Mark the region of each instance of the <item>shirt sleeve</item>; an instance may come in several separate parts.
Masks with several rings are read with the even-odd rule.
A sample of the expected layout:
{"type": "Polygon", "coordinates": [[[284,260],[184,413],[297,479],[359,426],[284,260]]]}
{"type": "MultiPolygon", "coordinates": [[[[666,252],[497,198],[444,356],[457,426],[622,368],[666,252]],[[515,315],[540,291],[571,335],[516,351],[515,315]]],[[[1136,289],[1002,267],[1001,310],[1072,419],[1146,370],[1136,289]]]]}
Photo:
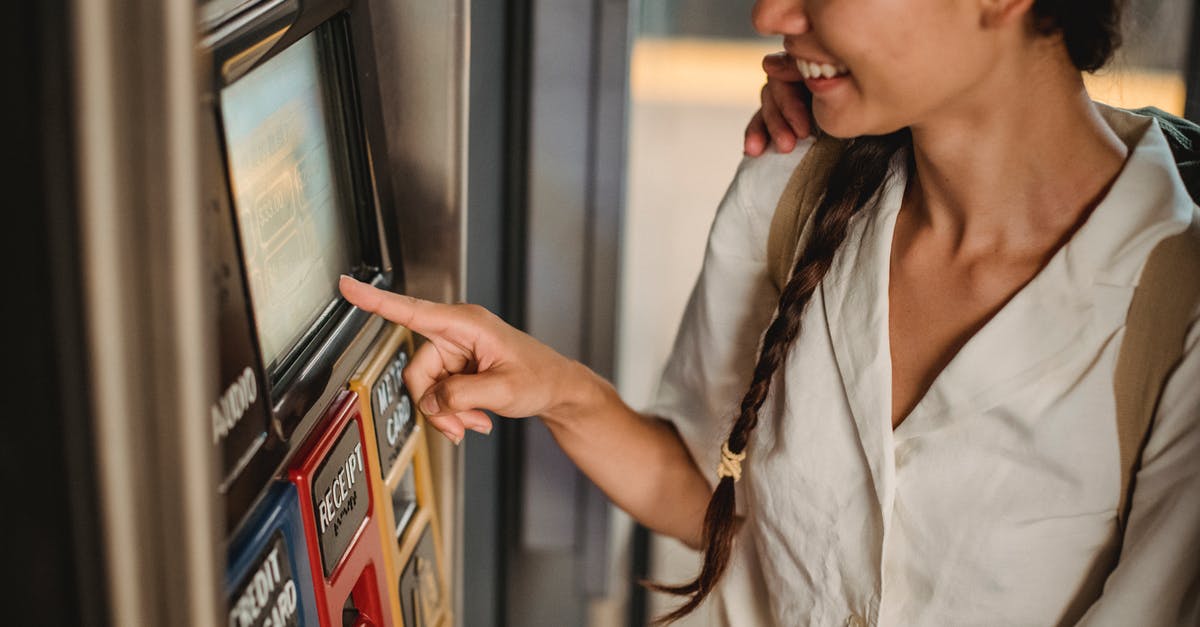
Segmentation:
{"type": "Polygon", "coordinates": [[[702,269],[691,294],[652,406],[648,411],[673,423],[705,477],[714,485],[721,443],[726,439],[755,363],[760,338],[771,319],[778,298],[768,276],[766,257],[766,238],[776,203],[800,155],[770,154],[744,161],[719,206],[708,239],[702,269]]]}
{"type": "Polygon", "coordinates": [[[1200,321],[1193,320],[1188,336],[1184,358],[1166,384],[1136,478],[1130,513],[1118,563],[1106,582],[1101,596],[1078,624],[1091,627],[1129,625],[1149,627],[1185,625],[1200,625],[1200,395],[1196,384],[1200,381],[1200,321]]]}

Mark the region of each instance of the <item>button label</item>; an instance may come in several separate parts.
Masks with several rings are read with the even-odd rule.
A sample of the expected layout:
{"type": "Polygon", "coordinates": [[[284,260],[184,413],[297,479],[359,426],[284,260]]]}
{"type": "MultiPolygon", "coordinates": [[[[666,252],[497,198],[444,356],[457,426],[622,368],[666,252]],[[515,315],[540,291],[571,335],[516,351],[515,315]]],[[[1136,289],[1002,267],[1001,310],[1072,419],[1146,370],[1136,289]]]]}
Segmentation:
{"type": "Polygon", "coordinates": [[[378,378],[372,389],[372,411],[375,421],[378,448],[382,474],[386,477],[399,456],[413,425],[412,403],[402,379],[402,372],[408,361],[408,355],[402,347],[378,378]]]}
{"type": "Polygon", "coordinates": [[[351,421],[327,456],[319,465],[313,480],[313,505],[325,575],[329,576],[347,548],[355,533],[365,519],[369,505],[369,497],[362,446],[356,421],[351,421]]]}
{"type": "Polygon", "coordinates": [[[294,627],[298,625],[298,606],[297,591],[281,534],[277,531],[273,539],[238,590],[228,616],[228,626],[233,627],[294,627]]]}
{"type": "Polygon", "coordinates": [[[257,399],[258,387],[253,369],[247,366],[235,382],[229,385],[218,401],[213,404],[210,411],[211,417],[213,441],[214,445],[219,444],[240,421],[248,409],[257,399]]]}

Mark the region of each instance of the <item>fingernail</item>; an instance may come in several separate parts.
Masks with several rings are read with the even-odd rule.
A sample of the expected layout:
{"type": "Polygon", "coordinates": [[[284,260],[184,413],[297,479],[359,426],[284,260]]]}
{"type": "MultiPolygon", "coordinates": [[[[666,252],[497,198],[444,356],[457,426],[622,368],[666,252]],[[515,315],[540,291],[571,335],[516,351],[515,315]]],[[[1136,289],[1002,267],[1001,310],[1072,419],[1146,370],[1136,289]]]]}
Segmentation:
{"type": "Polygon", "coordinates": [[[461,437],[449,432],[445,432],[446,437],[456,446],[457,446],[461,443],[462,439],[461,437]]]}
{"type": "Polygon", "coordinates": [[[489,425],[478,425],[470,427],[470,429],[478,433],[485,435],[489,435],[492,431],[492,425],[488,424],[489,425]]]}
{"type": "Polygon", "coordinates": [[[422,398],[419,404],[420,408],[427,416],[437,414],[439,410],[437,400],[433,394],[428,394],[422,398]]]}

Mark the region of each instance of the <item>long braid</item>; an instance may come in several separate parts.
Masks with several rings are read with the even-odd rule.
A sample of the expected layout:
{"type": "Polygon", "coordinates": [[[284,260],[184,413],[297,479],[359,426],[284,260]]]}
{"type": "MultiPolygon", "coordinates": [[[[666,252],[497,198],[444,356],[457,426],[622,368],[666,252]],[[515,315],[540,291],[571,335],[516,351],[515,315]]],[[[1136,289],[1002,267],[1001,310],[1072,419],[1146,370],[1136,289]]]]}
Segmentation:
{"type": "MultiPolygon", "coordinates": [[[[850,141],[831,171],[825,195],[815,211],[811,236],[795,265],[791,277],[781,293],[775,315],[765,333],[751,382],[741,402],[739,414],[733,425],[727,441],[728,450],[736,455],[743,453],[758,422],[760,410],[768,396],[773,378],[799,334],[804,309],[832,264],[835,254],[844,240],[851,219],[870,202],[885,182],[892,156],[910,141],[907,129],[886,136],[857,138],[850,141]]],[[[727,567],[736,530],[734,477],[725,476],[720,479],[708,506],[704,522],[704,563],[700,573],[693,581],[675,586],[648,584],[652,589],[689,598],[683,605],[657,620],[657,625],[670,623],[694,611],[713,589],[727,567]]]]}

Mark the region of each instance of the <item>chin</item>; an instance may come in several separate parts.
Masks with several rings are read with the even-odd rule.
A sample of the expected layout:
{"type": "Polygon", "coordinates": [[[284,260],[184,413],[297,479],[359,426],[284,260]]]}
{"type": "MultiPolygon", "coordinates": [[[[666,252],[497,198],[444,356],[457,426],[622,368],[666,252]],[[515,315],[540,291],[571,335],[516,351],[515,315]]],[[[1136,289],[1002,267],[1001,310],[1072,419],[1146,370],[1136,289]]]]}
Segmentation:
{"type": "Polygon", "coordinates": [[[907,125],[875,119],[851,107],[832,107],[813,100],[813,116],[818,126],[823,133],[839,139],[849,139],[862,136],[874,136],[885,135],[901,129],[907,125]]]}

